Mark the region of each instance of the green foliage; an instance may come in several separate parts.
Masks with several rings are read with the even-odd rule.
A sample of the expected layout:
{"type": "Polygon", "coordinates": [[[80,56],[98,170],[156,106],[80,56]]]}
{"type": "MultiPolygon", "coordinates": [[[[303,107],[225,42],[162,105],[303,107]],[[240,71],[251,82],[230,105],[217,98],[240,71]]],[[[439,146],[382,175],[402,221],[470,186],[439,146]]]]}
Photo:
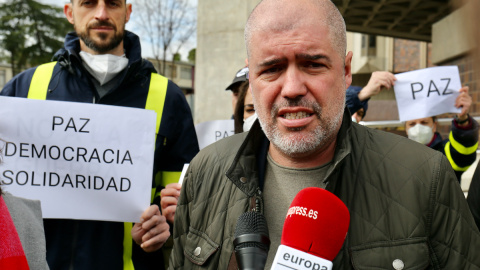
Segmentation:
{"type": "Polygon", "coordinates": [[[181,61],[181,54],[179,53],[175,53],[173,56],[173,61],[181,61]]]}
{"type": "Polygon", "coordinates": [[[196,52],[196,48],[192,49],[189,52],[188,57],[188,61],[192,63],[195,63],[196,52]]]}
{"type": "Polygon", "coordinates": [[[8,0],[4,3],[0,4],[0,45],[2,57],[8,56],[15,74],[28,67],[35,66],[50,61],[54,53],[63,46],[63,41],[66,33],[74,29],[63,14],[63,8],[44,4],[33,0],[8,0]]]}

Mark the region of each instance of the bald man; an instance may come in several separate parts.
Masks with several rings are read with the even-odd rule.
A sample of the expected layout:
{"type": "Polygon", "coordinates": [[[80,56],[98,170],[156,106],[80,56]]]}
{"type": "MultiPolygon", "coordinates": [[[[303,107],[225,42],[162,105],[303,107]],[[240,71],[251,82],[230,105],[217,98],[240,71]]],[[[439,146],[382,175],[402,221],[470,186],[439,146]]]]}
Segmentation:
{"type": "MultiPolygon", "coordinates": [[[[168,269],[237,269],[234,248],[235,229],[238,217],[249,210],[265,215],[271,242],[265,269],[270,269],[279,245],[284,221],[291,202],[299,191],[308,187],[318,187],[330,191],[343,201],[350,213],[350,227],[343,246],[333,261],[333,269],[473,269],[480,266],[480,260],[476,253],[480,246],[480,237],[454,173],[447,160],[442,154],[400,136],[372,129],[353,123],[345,104],[345,92],[352,79],[351,66],[352,52],[346,53],[346,33],[344,20],[335,5],[327,0],[263,0],[252,12],[244,29],[251,90],[258,119],[249,132],[231,136],[202,150],[191,162],[180,193],[174,221],[174,246],[168,269]]],[[[320,204],[319,209],[331,207],[320,204]]]]}

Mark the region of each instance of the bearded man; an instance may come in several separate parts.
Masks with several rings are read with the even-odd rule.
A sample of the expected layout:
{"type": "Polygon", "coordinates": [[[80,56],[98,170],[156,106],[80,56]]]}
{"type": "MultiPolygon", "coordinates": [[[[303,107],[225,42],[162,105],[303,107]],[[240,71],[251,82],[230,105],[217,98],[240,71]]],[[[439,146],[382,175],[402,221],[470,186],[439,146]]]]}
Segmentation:
{"type": "Polygon", "coordinates": [[[190,110],[183,93],[174,83],[157,74],[151,62],[141,58],[141,48],[138,36],[125,30],[125,24],[129,21],[133,6],[125,0],[72,0],[64,6],[64,12],[68,20],[74,27],[75,31],[67,34],[64,45],[54,56],[54,62],[26,70],[8,82],[2,91],[1,95],[64,101],[80,102],[150,109],[156,111],[161,117],[157,131],[153,174],[157,176],[152,180],[152,206],[146,209],[136,224],[102,221],[44,219],[47,249],[47,259],[50,269],[58,270],[77,269],[164,269],[161,247],[170,235],[168,223],[159,210],[159,192],[166,184],[177,181],[184,164],[189,163],[198,151],[198,144],[190,110]]]}
{"type": "MultiPolygon", "coordinates": [[[[250,85],[258,120],[248,132],[228,137],[205,148],[192,160],[185,176],[174,215],[173,249],[168,269],[237,269],[234,251],[235,228],[239,216],[248,211],[261,212],[265,217],[271,242],[265,269],[270,269],[281,239],[283,226],[290,204],[300,190],[311,186],[326,189],[343,201],[350,213],[350,226],[342,247],[333,261],[333,269],[477,269],[480,265],[477,251],[480,246],[480,236],[454,173],[447,160],[442,154],[403,137],[377,130],[367,128],[352,122],[350,113],[345,106],[345,92],[352,80],[351,66],[352,52],[346,53],[346,27],[340,12],[330,0],[263,0],[251,13],[245,28],[245,38],[250,85]]],[[[328,209],[332,205],[320,205],[320,209],[328,209]]],[[[322,222],[331,222],[327,217],[322,222]]],[[[303,235],[307,240],[312,235],[303,235]]],[[[312,246],[323,244],[314,242],[312,246]]]]}

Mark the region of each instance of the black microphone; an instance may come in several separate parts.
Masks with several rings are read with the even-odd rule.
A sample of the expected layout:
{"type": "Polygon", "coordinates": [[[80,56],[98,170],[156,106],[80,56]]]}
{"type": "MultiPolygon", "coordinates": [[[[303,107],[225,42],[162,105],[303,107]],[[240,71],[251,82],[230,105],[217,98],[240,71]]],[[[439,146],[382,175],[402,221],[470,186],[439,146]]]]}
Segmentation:
{"type": "Polygon", "coordinates": [[[235,233],[235,237],[233,242],[237,263],[240,270],[263,270],[265,266],[270,245],[268,229],[265,217],[261,213],[255,212],[245,212],[238,218],[235,233]]]}

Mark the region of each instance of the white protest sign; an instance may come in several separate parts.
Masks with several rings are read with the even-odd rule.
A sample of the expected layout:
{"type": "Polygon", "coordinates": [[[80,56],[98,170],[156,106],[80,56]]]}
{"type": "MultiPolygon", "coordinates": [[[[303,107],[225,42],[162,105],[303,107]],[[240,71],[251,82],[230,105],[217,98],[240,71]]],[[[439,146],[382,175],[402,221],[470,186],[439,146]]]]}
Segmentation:
{"type": "Polygon", "coordinates": [[[454,105],[460,89],[461,85],[458,68],[457,66],[439,66],[402,73],[396,74],[397,81],[395,82],[394,89],[399,112],[400,121],[405,121],[434,116],[445,113],[457,113],[462,111],[454,106],[454,105]]]}
{"type": "Polygon", "coordinates": [[[228,120],[217,120],[200,123],[195,126],[197,136],[199,144],[199,148],[202,149],[208,145],[226,137],[230,136],[234,134],[234,120],[230,119],[228,120]]]}
{"type": "Polygon", "coordinates": [[[16,196],[41,200],[43,218],[52,218],[130,222],[138,222],[143,211],[148,208],[150,202],[154,152],[156,112],[141,109],[71,102],[33,100],[0,96],[0,138],[4,140],[4,163],[0,165],[0,178],[3,183],[2,188],[16,196]]]}
{"type": "Polygon", "coordinates": [[[178,182],[181,186],[183,183],[184,178],[188,169],[189,165],[190,164],[186,163],[183,168],[178,182]]]}

